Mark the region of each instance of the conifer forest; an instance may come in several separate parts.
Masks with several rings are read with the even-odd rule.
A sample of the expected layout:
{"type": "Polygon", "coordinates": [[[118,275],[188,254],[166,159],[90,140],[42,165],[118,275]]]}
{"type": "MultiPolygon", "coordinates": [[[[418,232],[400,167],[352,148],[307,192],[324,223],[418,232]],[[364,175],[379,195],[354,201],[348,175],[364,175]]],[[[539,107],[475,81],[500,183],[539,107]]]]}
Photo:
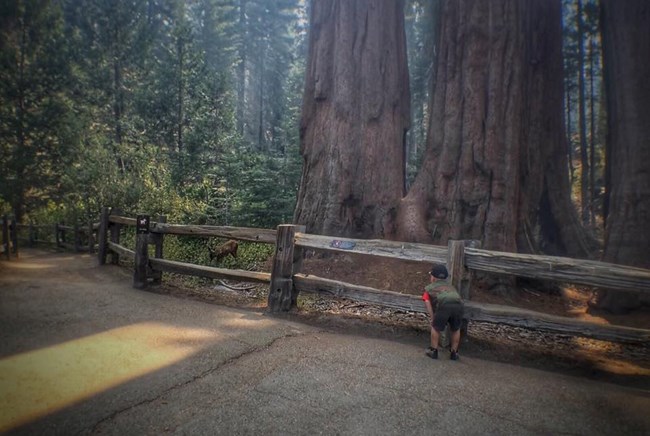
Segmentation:
{"type": "MultiPolygon", "coordinates": [[[[103,206],[117,207],[129,213],[165,214],[169,222],[269,228],[291,222],[307,226],[307,232],[344,237],[388,239],[446,245],[448,239],[476,239],[485,249],[575,257],[650,268],[650,110],[642,108],[650,99],[650,2],[643,0],[8,0],[0,2],[0,211],[23,223],[96,220],[103,206]]],[[[638,304],[615,292],[604,292],[599,303],[604,307],[638,304]]]]}

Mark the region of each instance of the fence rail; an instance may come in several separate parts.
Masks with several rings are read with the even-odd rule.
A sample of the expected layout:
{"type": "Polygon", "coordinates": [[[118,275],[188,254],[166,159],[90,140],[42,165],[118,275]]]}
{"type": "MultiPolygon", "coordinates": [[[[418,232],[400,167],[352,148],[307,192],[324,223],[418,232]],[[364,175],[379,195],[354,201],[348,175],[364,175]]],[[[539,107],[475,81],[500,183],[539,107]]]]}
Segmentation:
{"type": "Polygon", "coordinates": [[[5,247],[11,247],[11,252],[17,257],[19,253],[19,243],[24,243],[29,247],[42,244],[53,245],[58,248],[62,248],[72,250],[79,252],[83,251],[94,252],[96,244],[96,234],[99,228],[99,223],[93,223],[66,225],[63,223],[57,223],[49,225],[25,224],[15,223],[14,220],[5,216],[2,219],[3,232],[1,250],[8,260],[10,257],[10,253],[5,247]],[[25,233],[26,230],[26,236],[19,235],[20,232],[25,233]]]}
{"type": "Polygon", "coordinates": [[[493,273],[514,275],[538,279],[542,279],[600,287],[613,288],[624,291],[641,292],[650,292],[650,270],[600,262],[559,257],[498,252],[472,248],[467,248],[465,252],[466,258],[465,263],[468,268],[473,270],[493,273]]]}
{"type": "Polygon", "coordinates": [[[343,252],[353,252],[357,254],[363,254],[404,260],[430,262],[446,262],[447,256],[447,247],[435,246],[431,245],[380,240],[340,239],[318,235],[302,233],[295,233],[295,244],[302,247],[325,250],[343,252]],[[353,248],[341,248],[347,246],[342,242],[353,243],[353,248]]]}

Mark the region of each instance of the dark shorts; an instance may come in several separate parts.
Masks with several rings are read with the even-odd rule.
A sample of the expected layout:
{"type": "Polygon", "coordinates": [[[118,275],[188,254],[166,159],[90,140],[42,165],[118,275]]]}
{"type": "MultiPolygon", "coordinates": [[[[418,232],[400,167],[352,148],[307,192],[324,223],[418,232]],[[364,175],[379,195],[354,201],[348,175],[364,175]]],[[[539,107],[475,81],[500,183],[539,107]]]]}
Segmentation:
{"type": "Polygon", "coordinates": [[[439,332],[443,332],[448,322],[449,323],[451,332],[459,330],[462,324],[463,312],[463,304],[459,302],[457,303],[449,303],[439,306],[436,311],[432,325],[433,328],[439,332]]]}

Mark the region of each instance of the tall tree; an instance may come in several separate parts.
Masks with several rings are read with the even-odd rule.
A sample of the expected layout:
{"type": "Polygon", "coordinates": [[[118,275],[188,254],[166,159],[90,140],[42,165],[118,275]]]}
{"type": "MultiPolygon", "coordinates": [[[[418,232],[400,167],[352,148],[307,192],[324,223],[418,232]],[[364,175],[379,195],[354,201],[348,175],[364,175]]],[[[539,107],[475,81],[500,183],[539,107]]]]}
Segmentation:
{"type": "Polygon", "coordinates": [[[251,147],[261,151],[272,151],[270,147],[277,146],[277,131],[280,127],[281,111],[282,103],[285,98],[285,85],[291,65],[291,29],[297,19],[296,10],[298,6],[298,0],[239,0],[239,10],[237,48],[237,125],[241,136],[251,147]]]}
{"type": "Polygon", "coordinates": [[[582,0],[577,0],[576,6],[578,49],[578,106],[579,110],[578,114],[579,124],[581,173],[580,182],[580,202],[582,222],[586,225],[590,219],[589,211],[591,192],[589,181],[590,168],[589,163],[587,139],[587,121],[586,106],[585,61],[585,37],[583,5],[582,0]]]}
{"type": "Polygon", "coordinates": [[[323,234],[368,237],[382,235],[392,226],[394,207],[403,194],[404,184],[405,134],[409,125],[409,81],[406,63],[406,49],[402,1],[360,0],[352,2],[345,0],[323,0],[312,3],[309,53],[301,122],[301,152],[304,162],[294,221],[306,225],[309,231],[323,234]]]}
{"type": "Polygon", "coordinates": [[[553,250],[586,255],[589,247],[579,224],[571,213],[562,117],[561,7],[559,1],[540,1],[523,2],[516,0],[489,1],[463,0],[459,1],[442,1],[437,71],[429,126],[428,147],[422,167],[411,189],[399,208],[397,235],[399,239],[445,243],[449,239],[479,239],[486,248],[510,251],[531,251],[552,243],[553,250]]]}
{"type": "Polygon", "coordinates": [[[430,92],[434,78],[436,59],[435,39],[437,26],[439,0],[409,0],[406,5],[406,29],[409,63],[412,124],[407,136],[407,187],[413,181],[425,149],[430,97],[430,92]]]}
{"type": "Polygon", "coordinates": [[[18,221],[22,219],[26,207],[34,207],[61,193],[57,192],[66,161],[78,143],[78,132],[67,87],[71,82],[71,73],[68,67],[61,9],[56,3],[43,0],[23,0],[3,3],[0,9],[0,165],[0,197],[10,204],[18,221]]]}
{"type": "MultiPolygon", "coordinates": [[[[604,260],[631,266],[650,268],[650,256],[647,251],[650,246],[650,233],[647,228],[650,221],[650,112],[646,107],[650,98],[650,65],[647,61],[650,50],[650,32],[646,29],[650,18],[650,3],[643,0],[613,1],[602,0],[601,5],[601,22],[603,34],[604,75],[607,100],[606,199],[605,208],[606,226],[604,260]]],[[[604,290],[599,296],[597,304],[601,307],[617,313],[639,306],[639,295],[604,290]]]]}

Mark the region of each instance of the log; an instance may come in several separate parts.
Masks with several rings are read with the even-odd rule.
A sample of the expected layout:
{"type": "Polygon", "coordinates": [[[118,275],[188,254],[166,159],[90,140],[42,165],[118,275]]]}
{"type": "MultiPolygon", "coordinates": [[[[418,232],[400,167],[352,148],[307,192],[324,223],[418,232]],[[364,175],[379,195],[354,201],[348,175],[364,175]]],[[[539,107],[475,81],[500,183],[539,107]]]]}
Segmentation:
{"type": "Polygon", "coordinates": [[[3,218],[2,232],[3,250],[5,256],[8,261],[10,258],[10,253],[9,232],[9,228],[8,219],[6,215],[4,215],[3,218]]]}
{"type": "MultiPolygon", "coordinates": [[[[164,258],[163,253],[164,233],[150,233],[150,243],[154,245],[154,257],[160,259],[164,258]]],[[[150,273],[154,284],[161,284],[162,280],[162,271],[156,271],[152,270],[150,273]]],[[[166,216],[160,215],[158,218],[158,223],[166,223],[166,216]]]]}
{"type": "Polygon", "coordinates": [[[133,287],[137,289],[145,289],[147,286],[147,270],[149,258],[148,253],[148,234],[136,234],[136,243],[134,257],[134,264],[133,287]]]}
{"type": "MultiPolygon", "coordinates": [[[[448,251],[447,266],[450,278],[449,281],[459,292],[464,301],[469,301],[471,298],[471,272],[466,268],[464,251],[466,247],[477,247],[480,241],[460,240],[450,240],[448,243],[448,251]]],[[[461,328],[461,337],[466,339],[468,331],[468,321],[464,318],[461,328]]],[[[444,340],[440,341],[443,347],[447,346],[450,335],[449,326],[447,325],[445,331],[444,340]]]]}
{"type": "Polygon", "coordinates": [[[95,244],[95,240],[94,242],[95,237],[94,233],[95,229],[93,227],[93,223],[89,221],[88,224],[87,230],[88,236],[88,252],[92,254],[95,244]]]}
{"type": "Polygon", "coordinates": [[[304,230],[304,226],[286,225],[279,225],[277,228],[277,238],[275,246],[268,299],[268,310],[272,313],[283,312],[289,311],[292,306],[294,292],[294,288],[292,280],[294,260],[294,237],[297,230],[304,230]]]}
{"type": "Polygon", "coordinates": [[[55,245],[58,249],[61,245],[61,241],[60,237],[59,224],[55,222],[54,227],[55,241],[55,245]]]}
{"type": "Polygon", "coordinates": [[[400,310],[427,313],[421,297],[385,290],[379,290],[371,287],[361,286],[315,276],[302,274],[295,274],[293,278],[294,286],[301,292],[317,293],[335,297],[344,298],[365,303],[374,304],[400,310]]]}
{"type": "Polygon", "coordinates": [[[276,230],[267,229],[221,226],[186,225],[170,224],[158,222],[153,224],[151,231],[155,233],[198,236],[203,237],[215,237],[271,244],[274,244],[276,240],[276,230]]]}
{"type": "MultiPolygon", "coordinates": [[[[119,245],[120,241],[121,231],[121,227],[122,223],[114,220],[121,217],[121,209],[113,208],[109,216],[109,223],[110,241],[114,244],[119,245]]],[[[113,250],[111,257],[111,263],[115,265],[119,265],[119,258],[120,252],[113,250]]],[[[132,221],[135,226],[135,219],[128,219],[132,221]]]]}
{"type": "Polygon", "coordinates": [[[117,224],[121,224],[125,225],[134,226],[136,225],[136,220],[135,218],[131,218],[125,217],[120,215],[121,211],[117,209],[114,209],[111,213],[110,217],[109,218],[109,222],[117,224]]]}
{"type": "MultiPolygon", "coordinates": [[[[514,326],[572,336],[577,336],[609,341],[639,344],[647,343],[650,339],[650,330],[641,329],[619,326],[603,325],[585,321],[527,310],[497,305],[467,301],[465,305],[465,317],[470,320],[514,326]]],[[[293,278],[293,284],[302,292],[307,292],[345,298],[356,301],[388,307],[400,310],[426,313],[421,297],[346,283],[310,275],[296,274],[293,278]]]]}
{"type": "Polygon", "coordinates": [[[650,340],[650,330],[612,325],[606,325],[560,316],[547,314],[529,310],[485,303],[467,302],[465,306],[465,315],[468,319],[492,323],[503,324],[540,331],[544,331],[571,336],[577,336],[608,341],[641,344],[647,344],[650,340]]]}
{"type": "Polygon", "coordinates": [[[429,245],[425,244],[380,240],[366,240],[346,238],[340,238],[302,233],[296,233],[295,238],[295,242],[298,246],[324,250],[363,254],[414,261],[445,263],[447,259],[447,247],[429,245]],[[349,242],[354,243],[353,247],[349,249],[332,247],[331,245],[334,240],[349,242]]]}
{"type": "Polygon", "coordinates": [[[100,265],[104,265],[106,263],[107,251],[108,234],[109,220],[109,211],[108,207],[102,207],[99,230],[98,231],[98,260],[100,265]]]}
{"type": "Polygon", "coordinates": [[[154,258],[150,258],[149,261],[153,270],[193,276],[217,279],[231,279],[245,282],[264,283],[268,284],[271,280],[271,273],[226,269],[195,265],[181,262],[154,258]]]}
{"type": "Polygon", "coordinates": [[[78,222],[77,224],[76,220],[73,229],[73,234],[74,248],[75,252],[79,252],[81,243],[80,232],[78,225],[78,222]]]}
{"type": "MultiPolygon", "coordinates": [[[[271,244],[275,243],[276,237],[276,230],[253,228],[222,226],[190,225],[169,224],[162,222],[151,222],[151,233],[183,235],[202,237],[216,237],[228,239],[232,239],[271,244]]],[[[135,219],[117,215],[111,215],[110,222],[120,224],[134,226],[137,224],[135,219]]]]}
{"type": "Polygon", "coordinates": [[[108,242],[108,248],[114,253],[118,255],[127,257],[131,260],[135,260],[135,251],[129,249],[113,242],[108,242]]]}
{"type": "Polygon", "coordinates": [[[465,263],[467,267],[474,270],[501,274],[505,274],[579,284],[625,291],[650,293],[650,270],[601,262],[550,256],[519,254],[491,251],[474,248],[465,248],[465,263]]]}
{"type": "Polygon", "coordinates": [[[32,248],[35,244],[36,239],[36,230],[32,224],[29,224],[28,231],[28,246],[32,248]]]}

